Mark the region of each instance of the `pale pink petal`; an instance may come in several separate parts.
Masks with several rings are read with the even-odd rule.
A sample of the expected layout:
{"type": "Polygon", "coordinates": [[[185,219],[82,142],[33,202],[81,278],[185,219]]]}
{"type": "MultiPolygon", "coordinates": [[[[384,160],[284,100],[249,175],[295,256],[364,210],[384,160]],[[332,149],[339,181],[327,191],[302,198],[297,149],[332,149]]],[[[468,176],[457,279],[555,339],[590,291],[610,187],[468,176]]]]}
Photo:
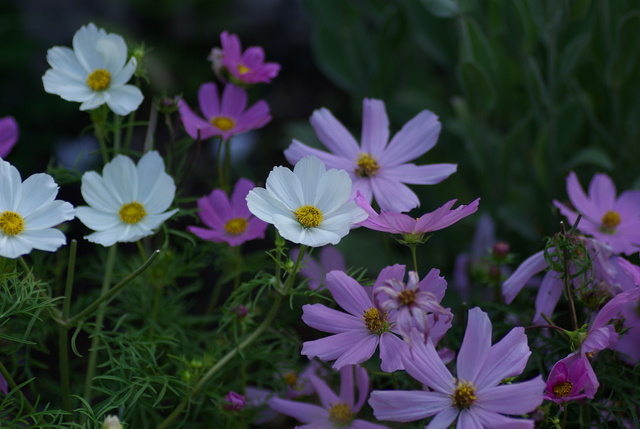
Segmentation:
{"type": "Polygon", "coordinates": [[[331,333],[338,333],[355,330],[362,330],[367,333],[362,317],[358,317],[335,310],[327,307],[322,304],[305,304],[302,308],[303,312],[302,319],[308,326],[321,331],[331,333]]]}
{"type": "Polygon", "coordinates": [[[423,384],[445,395],[450,395],[454,390],[454,385],[455,379],[441,360],[435,348],[430,340],[425,344],[421,333],[415,330],[410,334],[411,342],[411,353],[408,357],[403,355],[403,363],[408,374],[423,384]]]}
{"type": "Polygon", "coordinates": [[[202,84],[199,89],[198,94],[199,105],[204,118],[208,121],[215,117],[219,117],[221,113],[220,108],[220,102],[217,85],[211,82],[202,84]]]}
{"type": "Polygon", "coordinates": [[[285,157],[290,164],[294,165],[303,158],[310,155],[316,156],[325,164],[326,168],[335,168],[349,171],[353,171],[355,168],[353,161],[333,154],[310,147],[296,140],[293,140],[290,146],[284,152],[285,157]]]}
{"type": "Polygon", "coordinates": [[[457,359],[457,374],[460,379],[473,382],[478,378],[488,356],[491,348],[492,325],[487,313],[483,312],[478,306],[469,310],[467,326],[457,359]]]}
{"type": "Polygon", "coordinates": [[[389,122],[384,102],[380,100],[364,98],[363,103],[363,121],[361,143],[361,148],[362,152],[371,154],[376,156],[382,153],[389,139],[389,122]]]}
{"type": "Polygon", "coordinates": [[[321,108],[313,113],[310,119],[311,124],[320,140],[329,151],[343,158],[350,160],[357,160],[359,155],[360,149],[357,143],[353,137],[340,121],[337,120],[330,111],[325,108],[321,108]]]}
{"type": "Polygon", "coordinates": [[[545,275],[539,287],[539,288],[535,303],[536,314],[533,320],[533,323],[540,324],[546,323],[544,318],[542,316],[544,313],[547,317],[551,317],[562,293],[564,287],[558,273],[554,271],[548,271],[545,275]]]}
{"type": "Polygon", "coordinates": [[[281,413],[294,418],[303,423],[320,422],[328,422],[329,414],[328,410],[316,405],[308,404],[297,401],[292,401],[279,398],[274,398],[269,401],[269,406],[273,409],[281,413]]]}
{"type": "MultiPolygon", "coordinates": [[[[616,189],[612,180],[606,174],[598,173],[593,176],[589,186],[589,196],[595,210],[594,214],[603,214],[614,207],[616,198],[616,189]]],[[[589,212],[584,215],[590,216],[589,212]]]]}
{"type": "Polygon", "coordinates": [[[385,166],[381,173],[382,176],[391,180],[411,184],[422,184],[427,185],[432,184],[436,184],[441,182],[457,171],[457,164],[431,164],[418,166],[414,164],[402,164],[394,166],[385,166]]]}
{"type": "Polygon", "coordinates": [[[436,115],[430,111],[424,110],[417,115],[404,125],[400,131],[394,136],[384,151],[379,157],[379,164],[386,166],[392,166],[405,163],[419,157],[432,148],[436,143],[441,129],[441,125],[436,115]]]}
{"type": "MultiPolygon", "coordinates": [[[[356,343],[352,343],[352,347],[344,352],[334,363],[332,367],[337,370],[341,368],[345,365],[353,365],[362,363],[368,360],[374,353],[378,345],[379,340],[379,336],[374,334],[370,334],[356,343]]],[[[336,335],[342,335],[341,333],[336,335]]]]}
{"type": "Polygon", "coordinates": [[[382,212],[406,212],[416,207],[418,207],[420,203],[415,193],[406,186],[399,182],[390,180],[380,176],[376,176],[371,182],[374,197],[382,212]]]}
{"type": "Polygon", "coordinates": [[[373,306],[371,299],[367,295],[363,287],[355,280],[341,271],[335,270],[328,273],[326,277],[326,287],[330,292],[340,307],[357,317],[362,318],[364,312],[373,306]]]}
{"type": "Polygon", "coordinates": [[[302,347],[301,354],[306,356],[310,359],[317,356],[320,360],[327,361],[335,360],[350,349],[356,344],[367,337],[372,336],[366,331],[347,331],[317,340],[304,342],[302,347]]]}
{"type": "Polygon", "coordinates": [[[501,385],[477,391],[478,400],[473,404],[488,410],[499,413],[518,415],[532,412],[542,403],[545,384],[541,377],[539,376],[527,381],[510,384],[501,385]]]}
{"type": "Polygon", "coordinates": [[[533,420],[519,419],[508,417],[491,411],[485,410],[480,407],[473,407],[471,411],[478,421],[481,422],[483,428],[500,429],[532,429],[536,426],[533,420]]]}
{"type": "MultiPolygon", "coordinates": [[[[448,416],[451,412],[451,398],[438,392],[416,391],[380,391],[376,390],[371,393],[368,403],[372,407],[374,415],[378,420],[382,420],[402,422],[409,422],[426,418],[446,411],[448,416]]],[[[451,421],[453,421],[458,410],[456,409],[451,421]]]]}
{"type": "Polygon", "coordinates": [[[547,266],[544,256],[544,252],[541,251],[531,256],[521,263],[520,265],[506,281],[502,284],[502,292],[506,303],[510,304],[529,279],[546,268],[547,266]]]}
{"type": "Polygon", "coordinates": [[[496,386],[506,378],[511,377],[521,374],[524,369],[531,354],[530,350],[527,343],[527,338],[522,327],[517,327],[513,329],[497,343],[492,346],[486,360],[481,372],[473,382],[480,391],[486,386],[496,386]]]}
{"type": "Polygon", "coordinates": [[[399,370],[404,369],[404,366],[402,362],[402,356],[408,353],[408,345],[398,337],[390,332],[385,332],[380,337],[380,349],[381,367],[382,371],[389,373],[399,370]]]}
{"type": "Polygon", "coordinates": [[[330,409],[332,404],[334,404],[341,399],[331,390],[325,381],[321,379],[314,373],[307,374],[307,380],[311,383],[320,400],[322,406],[326,409],[330,409]]]}

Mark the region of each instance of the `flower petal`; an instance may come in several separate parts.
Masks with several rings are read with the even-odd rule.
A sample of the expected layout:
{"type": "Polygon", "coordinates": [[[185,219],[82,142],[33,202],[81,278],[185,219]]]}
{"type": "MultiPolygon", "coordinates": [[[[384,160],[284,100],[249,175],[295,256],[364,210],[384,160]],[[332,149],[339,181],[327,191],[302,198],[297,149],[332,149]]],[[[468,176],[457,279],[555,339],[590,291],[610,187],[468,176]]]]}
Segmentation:
{"type": "MultiPolygon", "coordinates": [[[[444,412],[450,415],[453,409],[451,406],[451,399],[447,396],[437,392],[419,391],[404,391],[400,390],[390,391],[384,391],[374,390],[371,394],[368,403],[372,407],[374,415],[378,420],[394,421],[401,422],[409,422],[422,419],[444,412]]],[[[451,419],[451,422],[457,414],[457,409],[451,419]]]]}
{"type": "Polygon", "coordinates": [[[315,110],[310,119],[310,122],[315,131],[316,135],[329,151],[343,158],[351,160],[357,160],[360,149],[356,141],[342,123],[337,120],[329,110],[325,108],[315,110]]]}
{"type": "Polygon", "coordinates": [[[425,109],[404,125],[400,131],[392,138],[389,144],[384,151],[379,157],[379,162],[386,167],[402,164],[415,159],[422,155],[432,148],[436,143],[441,129],[441,125],[436,114],[425,109]]]}
{"type": "Polygon", "coordinates": [[[380,100],[364,98],[363,103],[363,121],[361,143],[361,148],[362,152],[371,154],[376,156],[382,153],[389,139],[389,122],[384,102],[380,100]]]}

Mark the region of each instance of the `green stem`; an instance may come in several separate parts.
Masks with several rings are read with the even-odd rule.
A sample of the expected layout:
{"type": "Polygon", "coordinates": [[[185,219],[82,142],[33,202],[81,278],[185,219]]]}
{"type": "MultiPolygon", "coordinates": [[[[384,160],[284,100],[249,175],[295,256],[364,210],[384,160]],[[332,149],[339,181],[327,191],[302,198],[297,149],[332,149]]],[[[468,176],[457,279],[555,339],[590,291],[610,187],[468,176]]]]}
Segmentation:
{"type": "Polygon", "coordinates": [[[221,138],[219,141],[218,152],[217,150],[218,173],[218,185],[222,190],[226,191],[226,184],[225,171],[224,162],[222,154],[223,148],[225,145],[225,141],[221,138]]]}
{"type": "Polygon", "coordinates": [[[134,127],[135,117],[136,111],[134,110],[129,114],[127,122],[127,126],[125,138],[125,152],[129,152],[132,140],[133,129],[134,127]]]}
{"type": "Polygon", "coordinates": [[[103,162],[105,164],[109,161],[108,150],[106,142],[106,126],[108,115],[108,109],[106,105],[103,105],[95,109],[90,112],[90,116],[94,126],[94,134],[98,141],[100,145],[103,162]]]}
{"type": "MultiPolygon", "coordinates": [[[[93,334],[90,348],[88,365],[85,382],[84,397],[87,403],[91,403],[91,397],[92,383],[95,372],[98,354],[98,348],[100,344],[100,336],[104,319],[104,315],[106,308],[106,303],[102,302],[99,307],[97,312],[95,330],[93,334]]],[[[116,253],[117,245],[115,244],[108,248],[106,267],[101,290],[101,297],[104,297],[109,292],[116,253]]]]}
{"type": "Polygon", "coordinates": [[[130,274],[115,286],[109,290],[107,294],[103,295],[71,319],[66,321],[67,327],[75,326],[78,322],[83,320],[97,308],[102,303],[112,298],[125,286],[148,268],[158,256],[161,250],[155,250],[152,254],[142,266],[132,273],[130,274]]]}
{"type": "Polygon", "coordinates": [[[121,148],[121,126],[122,118],[119,114],[114,114],[113,133],[114,155],[119,154],[121,151],[120,146],[121,148]]]}
{"type": "Polygon", "coordinates": [[[414,269],[417,275],[418,271],[417,258],[417,246],[416,244],[412,244],[408,246],[411,250],[413,263],[414,269]]]}
{"type": "MultiPolygon", "coordinates": [[[[575,331],[577,330],[579,326],[578,324],[572,287],[571,286],[569,267],[570,256],[569,255],[568,250],[565,245],[563,248],[563,271],[564,269],[563,278],[564,288],[567,299],[569,303],[569,307],[572,325],[572,330],[575,331]]],[[[561,228],[562,234],[566,237],[567,235],[564,222],[561,222],[561,228]]]]}
{"type": "Polygon", "coordinates": [[[240,246],[234,246],[233,249],[235,265],[234,287],[234,291],[238,289],[240,282],[241,273],[242,257],[240,250],[240,246]]]}
{"type": "Polygon", "coordinates": [[[214,366],[209,369],[195,385],[190,393],[180,403],[173,411],[158,427],[158,429],[166,429],[170,427],[173,421],[177,419],[188,404],[190,400],[196,396],[213,376],[241,351],[252,343],[261,336],[264,331],[268,328],[277,314],[283,295],[277,294],[274,302],[268,314],[260,326],[247,337],[236,347],[231,350],[217,362],[214,366]]]}
{"type": "MultiPolygon", "coordinates": [[[[71,414],[73,410],[71,400],[68,352],[68,328],[59,323],[58,327],[59,333],[59,359],[60,377],[62,390],[64,410],[71,414]]],[[[77,240],[72,240],[71,242],[65,290],[65,297],[63,304],[62,319],[67,320],[69,316],[74,277],[77,248],[77,240]]]]}
{"type": "Polygon", "coordinates": [[[563,429],[565,429],[567,421],[567,412],[568,404],[567,402],[564,406],[563,411],[562,428],[563,429]]]}

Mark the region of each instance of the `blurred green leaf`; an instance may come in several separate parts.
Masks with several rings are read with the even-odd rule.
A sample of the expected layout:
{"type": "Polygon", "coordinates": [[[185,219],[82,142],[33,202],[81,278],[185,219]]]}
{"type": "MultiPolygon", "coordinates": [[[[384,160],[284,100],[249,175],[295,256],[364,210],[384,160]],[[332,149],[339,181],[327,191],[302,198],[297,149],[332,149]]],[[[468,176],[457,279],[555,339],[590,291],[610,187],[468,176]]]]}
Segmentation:
{"type": "Polygon", "coordinates": [[[616,34],[616,44],[613,55],[610,60],[607,69],[607,81],[612,87],[619,88],[627,80],[633,70],[637,65],[637,59],[640,54],[640,43],[638,43],[638,32],[640,28],[640,15],[637,10],[622,17],[617,21],[616,34]]]}
{"type": "Polygon", "coordinates": [[[570,14],[572,20],[579,20],[585,17],[591,5],[591,0],[572,0],[568,2],[570,14]]]}
{"type": "Polygon", "coordinates": [[[580,60],[586,48],[590,45],[591,39],[590,34],[581,34],[573,39],[570,43],[565,46],[559,59],[560,65],[558,73],[558,79],[562,81],[570,76],[573,72],[576,66],[580,60]]]}
{"type": "Polygon", "coordinates": [[[611,172],[614,168],[614,164],[610,157],[600,148],[593,146],[590,147],[585,148],[577,152],[567,163],[563,165],[563,170],[571,170],[580,166],[589,165],[598,167],[611,172]]]}
{"type": "Polygon", "coordinates": [[[424,7],[427,11],[436,16],[442,18],[450,18],[455,16],[459,14],[460,10],[455,0],[420,0],[420,2],[424,7]]]}
{"type": "Polygon", "coordinates": [[[457,68],[457,76],[465,96],[474,111],[478,113],[487,113],[494,108],[496,100],[496,91],[486,71],[478,63],[467,60],[461,62],[457,68]]]}

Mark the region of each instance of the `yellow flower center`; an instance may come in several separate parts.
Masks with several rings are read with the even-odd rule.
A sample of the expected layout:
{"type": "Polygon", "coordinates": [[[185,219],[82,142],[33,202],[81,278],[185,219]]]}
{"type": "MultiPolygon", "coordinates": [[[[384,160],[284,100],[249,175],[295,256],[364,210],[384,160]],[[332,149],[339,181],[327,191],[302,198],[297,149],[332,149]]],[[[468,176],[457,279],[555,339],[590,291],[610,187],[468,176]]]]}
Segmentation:
{"type": "Polygon", "coordinates": [[[410,306],[414,304],[416,300],[416,293],[414,290],[410,290],[406,289],[399,293],[397,298],[400,303],[405,306],[410,306]]]}
{"type": "Polygon", "coordinates": [[[238,68],[238,71],[241,75],[244,74],[248,73],[252,71],[251,69],[241,64],[239,64],[237,68],[238,68]]]}
{"type": "Polygon", "coordinates": [[[23,217],[19,214],[11,211],[4,211],[0,216],[0,228],[5,235],[9,235],[13,236],[18,234],[24,230],[24,221],[23,217]]]}
{"type": "Polygon", "coordinates": [[[387,322],[387,312],[381,312],[376,308],[372,307],[364,311],[362,319],[363,319],[367,328],[371,333],[376,334],[381,334],[388,331],[390,328],[389,322],[387,322]]]}
{"type": "Polygon", "coordinates": [[[119,212],[120,219],[125,223],[129,224],[133,224],[137,223],[145,217],[147,213],[144,209],[143,205],[138,202],[134,201],[134,202],[129,203],[122,206],[119,212]]]}
{"type": "Polygon", "coordinates": [[[621,223],[621,218],[619,213],[612,211],[607,211],[603,216],[601,220],[602,225],[601,230],[606,233],[612,234],[615,232],[615,228],[621,223]]]}
{"type": "Polygon", "coordinates": [[[243,232],[246,228],[248,224],[247,220],[244,218],[236,218],[230,220],[225,223],[224,227],[226,231],[233,235],[237,235],[243,232]]]}
{"type": "Polygon", "coordinates": [[[452,396],[452,402],[454,406],[460,409],[466,409],[470,408],[477,399],[476,393],[476,389],[473,383],[463,380],[457,380],[456,384],[456,388],[452,396]]]}
{"type": "Polygon", "coordinates": [[[368,153],[360,153],[358,159],[356,163],[357,167],[355,170],[355,174],[360,177],[371,177],[377,174],[380,167],[376,160],[373,156],[368,153]]]}
{"type": "Polygon", "coordinates": [[[105,69],[96,69],[89,75],[86,82],[91,89],[95,91],[100,91],[105,89],[109,87],[111,81],[111,77],[110,72],[105,69]]]}
{"type": "Polygon", "coordinates": [[[352,421],[354,416],[348,404],[340,402],[336,402],[338,403],[333,404],[329,410],[329,420],[337,426],[342,427],[346,426],[352,421]]]}
{"type": "Polygon", "coordinates": [[[217,128],[222,131],[228,131],[234,128],[235,124],[235,121],[227,117],[221,116],[219,117],[215,117],[210,120],[211,124],[217,128]]]}
{"type": "Polygon", "coordinates": [[[298,377],[296,373],[292,371],[285,374],[284,377],[285,383],[292,388],[295,388],[298,380],[298,377]]]}
{"type": "Polygon", "coordinates": [[[556,397],[560,398],[565,397],[570,395],[573,387],[572,383],[568,381],[565,381],[565,382],[555,385],[553,389],[553,393],[556,397]]]}
{"type": "Polygon", "coordinates": [[[322,213],[319,209],[315,207],[310,205],[306,205],[298,208],[294,213],[298,221],[303,227],[308,228],[316,227],[322,222],[323,218],[322,213]]]}

